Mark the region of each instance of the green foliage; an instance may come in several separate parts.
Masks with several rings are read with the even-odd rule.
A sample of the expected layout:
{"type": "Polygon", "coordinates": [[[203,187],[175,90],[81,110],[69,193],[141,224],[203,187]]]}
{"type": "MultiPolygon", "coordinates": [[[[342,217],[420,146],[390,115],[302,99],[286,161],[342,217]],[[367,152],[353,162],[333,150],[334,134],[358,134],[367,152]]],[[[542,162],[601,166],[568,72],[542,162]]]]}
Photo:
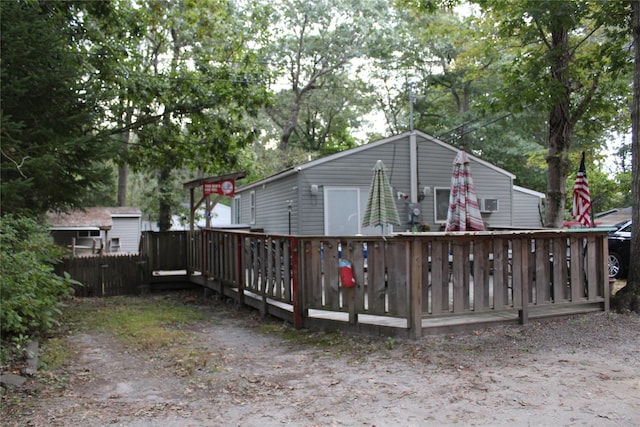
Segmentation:
{"type": "Polygon", "coordinates": [[[277,91],[267,111],[271,120],[280,130],[278,137],[280,150],[286,152],[293,146],[312,152],[333,152],[351,147],[355,138],[350,133],[360,126],[360,118],[373,109],[373,87],[366,81],[368,76],[361,73],[361,66],[385,45],[384,37],[391,32],[389,2],[379,0],[373,1],[352,0],[340,2],[323,0],[312,2],[299,0],[287,1],[271,1],[273,9],[271,24],[272,41],[262,49],[262,54],[273,66],[276,71],[279,83],[286,80],[286,84],[278,84],[277,91]]]}
{"type": "Polygon", "coordinates": [[[72,285],[77,283],[67,275],[60,277],[54,273],[54,265],[63,254],[63,249],[55,245],[43,225],[29,218],[9,215],[0,217],[0,300],[1,304],[0,319],[1,345],[3,352],[21,346],[32,337],[45,333],[57,324],[63,298],[70,294],[72,285]]]}
{"type": "MultiPolygon", "coordinates": [[[[631,173],[620,173],[614,176],[599,169],[596,164],[592,159],[593,156],[587,155],[587,175],[592,205],[592,213],[595,214],[616,208],[631,206],[631,173]]],[[[581,157],[581,153],[575,153],[571,158],[571,172],[566,180],[567,195],[565,215],[565,219],[570,219],[573,205],[573,188],[580,162],[581,157]]]]}
{"type": "Polygon", "coordinates": [[[0,13],[2,17],[2,32],[0,80],[2,153],[0,167],[3,212],[25,212],[38,215],[48,210],[79,206],[86,194],[99,192],[110,177],[110,169],[103,161],[108,158],[109,147],[91,136],[98,106],[96,92],[86,90],[84,83],[88,73],[82,52],[85,30],[79,17],[81,13],[74,2],[54,1],[42,2],[17,0],[0,2],[0,13]]]}
{"type": "Polygon", "coordinates": [[[155,175],[156,188],[151,189],[158,208],[160,229],[168,228],[170,215],[178,206],[171,187],[178,171],[188,169],[201,176],[229,172],[236,168],[240,151],[255,140],[257,131],[246,118],[255,116],[268,101],[266,86],[268,71],[253,52],[253,47],[264,31],[260,8],[250,9],[249,4],[239,5],[226,0],[180,1],[139,1],[134,8],[129,1],[120,2],[116,16],[120,25],[114,25],[106,20],[95,20],[95,26],[106,30],[96,33],[96,43],[88,47],[95,56],[106,50],[113,53],[115,61],[98,65],[109,72],[101,73],[96,83],[108,89],[110,96],[110,113],[102,125],[104,132],[112,134],[118,145],[118,164],[128,164],[134,171],[155,175]]]}

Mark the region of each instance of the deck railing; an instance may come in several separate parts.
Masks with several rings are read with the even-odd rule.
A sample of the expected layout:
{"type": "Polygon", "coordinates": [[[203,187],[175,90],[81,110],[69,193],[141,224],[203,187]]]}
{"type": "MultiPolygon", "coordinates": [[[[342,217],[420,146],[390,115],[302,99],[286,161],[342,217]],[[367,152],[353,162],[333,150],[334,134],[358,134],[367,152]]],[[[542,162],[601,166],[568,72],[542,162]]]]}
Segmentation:
{"type": "MultiPolygon", "coordinates": [[[[192,280],[261,310],[285,318],[298,327],[312,327],[329,323],[358,329],[385,328],[401,328],[410,337],[421,337],[426,322],[436,319],[478,319],[479,315],[511,316],[526,324],[531,311],[548,308],[592,305],[603,310],[608,310],[607,231],[550,230],[518,232],[427,233],[374,237],[299,237],[206,229],[184,234],[185,266],[192,280]],[[341,260],[348,260],[353,267],[356,286],[347,288],[340,281],[339,266],[341,260]]],[[[166,239],[179,242],[174,235],[167,235],[166,239]]],[[[154,238],[163,239],[162,233],[153,233],[154,238]]],[[[150,247],[167,247],[163,242],[150,247]]]]}

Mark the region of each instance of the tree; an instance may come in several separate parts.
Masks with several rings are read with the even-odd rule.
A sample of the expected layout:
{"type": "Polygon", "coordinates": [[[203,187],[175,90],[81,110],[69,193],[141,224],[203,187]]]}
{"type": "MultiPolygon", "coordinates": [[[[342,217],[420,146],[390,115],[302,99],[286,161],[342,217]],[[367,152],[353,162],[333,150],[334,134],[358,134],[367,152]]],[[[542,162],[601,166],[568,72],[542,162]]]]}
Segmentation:
{"type": "Polygon", "coordinates": [[[472,14],[464,15],[452,9],[450,3],[425,14],[425,3],[403,2],[410,7],[401,14],[406,25],[399,26],[405,31],[400,38],[404,41],[395,48],[400,54],[389,54],[385,62],[380,63],[376,71],[389,95],[378,100],[390,119],[391,127],[396,133],[409,128],[409,90],[406,80],[397,80],[399,87],[391,87],[388,70],[405,70],[415,85],[412,89],[414,102],[412,107],[414,126],[514,173],[517,177],[517,184],[541,191],[545,190],[544,167],[538,160],[545,144],[544,115],[539,109],[530,108],[515,114],[506,103],[498,102],[503,83],[499,71],[512,59],[513,53],[498,35],[495,23],[472,14]]]}
{"type": "MultiPolygon", "coordinates": [[[[632,138],[631,148],[632,152],[632,219],[633,223],[630,253],[630,260],[636,260],[640,253],[640,0],[631,0],[631,17],[629,26],[632,32],[634,55],[633,94],[631,110],[632,138]]],[[[631,261],[629,267],[626,285],[616,293],[611,302],[613,307],[620,311],[631,310],[640,313],[640,263],[631,261]]]]}
{"type": "Polygon", "coordinates": [[[84,21],[79,17],[102,12],[99,4],[80,2],[52,1],[45,2],[23,1],[0,2],[2,18],[1,73],[1,185],[3,214],[14,212],[38,215],[52,209],[65,209],[84,205],[87,195],[98,193],[105,195],[102,189],[106,186],[110,194],[111,170],[106,161],[111,158],[109,143],[93,138],[99,100],[94,92],[85,90],[84,84],[87,77],[87,58],[84,54],[85,32],[84,21]]]}
{"type": "Polygon", "coordinates": [[[363,59],[377,46],[382,45],[380,23],[387,18],[387,3],[381,0],[373,1],[352,0],[343,2],[324,0],[313,2],[296,0],[273,2],[272,31],[275,35],[273,43],[265,49],[265,57],[279,72],[276,77],[287,81],[287,88],[278,93],[268,111],[271,118],[281,130],[278,147],[281,152],[286,152],[292,143],[318,149],[320,141],[338,141],[347,135],[349,128],[356,124],[356,117],[368,112],[362,99],[366,97],[367,89],[362,82],[347,76],[357,67],[353,62],[356,58],[363,59]]]}
{"type": "Polygon", "coordinates": [[[624,3],[606,2],[595,2],[583,0],[551,1],[529,1],[511,2],[507,0],[478,0],[484,10],[500,23],[503,35],[520,41],[519,51],[506,75],[509,88],[515,89],[507,93],[512,106],[522,109],[529,105],[544,105],[548,112],[547,195],[546,201],[545,226],[560,227],[563,223],[566,194],[566,184],[572,140],[578,129],[585,134],[602,131],[614,123],[618,112],[623,108],[627,88],[623,79],[618,79],[627,65],[627,58],[623,47],[626,40],[624,22],[624,3]]]}
{"type": "Polygon", "coordinates": [[[141,47],[145,42],[147,28],[144,23],[145,10],[134,6],[129,0],[117,0],[110,3],[107,13],[86,17],[89,34],[86,48],[92,61],[90,70],[93,77],[86,82],[87,90],[101,94],[101,131],[106,133],[114,146],[114,161],[117,166],[118,177],[116,202],[117,206],[128,206],[127,183],[129,174],[128,149],[135,136],[133,121],[151,100],[148,95],[150,91],[149,72],[151,65],[143,56],[144,51],[141,47]]]}
{"type": "MultiPolygon", "coordinates": [[[[124,146],[119,152],[121,168],[126,163],[136,171],[155,172],[157,185],[154,193],[158,199],[159,229],[168,230],[171,224],[171,210],[177,205],[172,190],[173,171],[189,168],[203,174],[226,172],[236,164],[239,150],[254,140],[257,133],[246,118],[256,114],[269,98],[266,90],[267,72],[249,45],[264,31],[263,25],[262,9],[237,9],[235,3],[222,0],[195,1],[176,1],[140,1],[136,8],[120,8],[136,19],[124,18],[132,35],[130,39],[116,46],[123,51],[119,74],[127,73],[126,80],[115,74],[107,74],[105,80],[113,96],[109,103],[110,119],[104,126],[104,132],[113,135],[126,135],[118,142],[124,146]]],[[[106,49],[101,43],[93,45],[95,50],[106,49]]]]}

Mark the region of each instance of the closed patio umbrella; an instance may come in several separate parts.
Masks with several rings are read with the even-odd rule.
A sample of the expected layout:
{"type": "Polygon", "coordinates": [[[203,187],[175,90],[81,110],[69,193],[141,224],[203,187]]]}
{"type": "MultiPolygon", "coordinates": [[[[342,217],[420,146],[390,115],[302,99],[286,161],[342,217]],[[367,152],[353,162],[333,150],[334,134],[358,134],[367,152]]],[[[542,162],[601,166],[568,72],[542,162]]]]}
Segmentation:
{"type": "Polygon", "coordinates": [[[374,168],[374,173],[371,184],[369,196],[364,214],[362,227],[371,227],[380,226],[384,232],[384,226],[389,224],[400,225],[400,221],[395,202],[393,196],[392,189],[389,183],[385,167],[382,161],[378,160],[374,168]]]}
{"type": "Polygon", "coordinates": [[[449,206],[445,231],[484,231],[484,224],[480,212],[477,197],[475,193],[472,176],[469,164],[470,162],[468,156],[464,151],[460,151],[455,157],[453,169],[451,183],[449,206]]]}

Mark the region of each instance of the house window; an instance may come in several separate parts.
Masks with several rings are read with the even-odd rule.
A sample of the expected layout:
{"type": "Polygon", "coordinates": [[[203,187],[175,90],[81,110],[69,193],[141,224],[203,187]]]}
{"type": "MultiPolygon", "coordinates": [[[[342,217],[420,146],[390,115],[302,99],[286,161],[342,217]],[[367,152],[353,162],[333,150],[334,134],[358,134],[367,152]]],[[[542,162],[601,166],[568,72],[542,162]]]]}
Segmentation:
{"type": "Polygon", "coordinates": [[[241,222],[241,196],[235,196],[233,200],[233,223],[238,224],[242,223],[241,222]]]}
{"type": "Polygon", "coordinates": [[[100,237],[101,235],[100,230],[79,230],[77,234],[78,237],[100,237]]]}
{"type": "Polygon", "coordinates": [[[255,191],[251,191],[250,194],[250,224],[255,224],[256,220],[256,196],[255,191]]]}
{"type": "Polygon", "coordinates": [[[450,192],[450,188],[435,188],[434,195],[434,213],[435,223],[446,223],[449,205],[450,192]]]}

